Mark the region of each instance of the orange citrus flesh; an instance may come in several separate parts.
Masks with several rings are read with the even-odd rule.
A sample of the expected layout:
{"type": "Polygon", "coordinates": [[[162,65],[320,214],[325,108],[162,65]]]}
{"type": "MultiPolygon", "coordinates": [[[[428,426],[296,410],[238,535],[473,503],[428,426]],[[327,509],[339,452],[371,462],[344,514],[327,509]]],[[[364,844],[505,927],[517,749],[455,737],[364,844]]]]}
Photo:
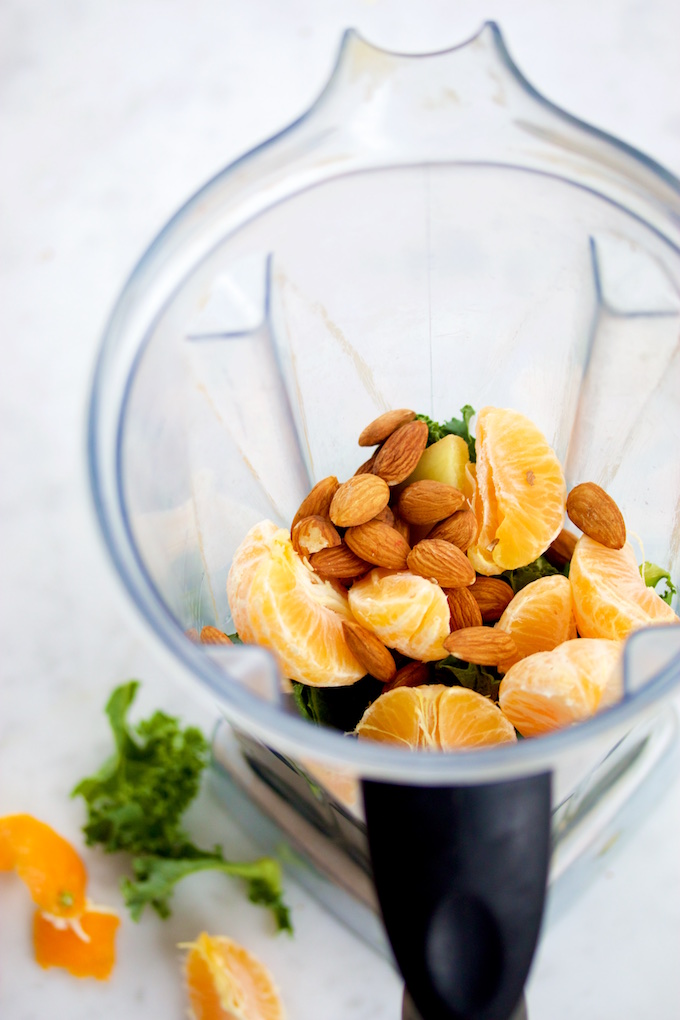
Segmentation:
{"type": "Polygon", "coordinates": [[[510,602],[495,627],[512,635],[517,649],[516,655],[498,663],[498,672],[505,673],[517,661],[537,652],[550,650],[563,642],[578,637],[572,603],[571,587],[568,579],[560,574],[540,578],[521,589],[510,602]]]}
{"type": "Polygon", "coordinates": [[[478,573],[492,575],[530,563],[543,553],[561,530],[566,506],[566,486],[561,466],[555,454],[538,428],[522,414],[513,410],[485,407],[476,416],[476,479],[471,505],[477,519],[479,529],[476,541],[468,550],[468,555],[478,573]]]}
{"type": "Polygon", "coordinates": [[[616,702],[622,696],[621,642],[602,639],[579,638],[566,641],[549,651],[532,654],[513,665],[502,679],[499,690],[499,705],[504,714],[524,737],[539,736],[587,719],[600,710],[616,702]]]}
{"type": "Polygon", "coordinates": [[[441,685],[426,685],[417,687],[399,687],[380,695],[365,712],[355,730],[359,738],[400,745],[411,749],[444,750],[464,749],[515,741],[516,735],[513,727],[492,701],[467,688],[441,685]]]}
{"type": "Polygon", "coordinates": [[[92,906],[79,917],[77,927],[72,923],[64,922],[57,924],[38,910],[34,913],[33,938],[36,961],[44,968],[57,967],[63,968],[78,978],[93,977],[99,980],[106,980],[110,975],[115,962],[115,937],[120,921],[116,913],[107,909],[92,906]]]}
{"type": "Polygon", "coordinates": [[[235,627],[242,640],[266,647],[275,654],[284,677],[314,686],[341,686],[355,683],[366,672],[351,653],[343,635],[342,620],[352,620],[346,594],[314,573],[308,563],[295,552],[287,530],[277,528],[271,521],[264,521],[249,531],[236,553],[228,575],[227,594],[235,627]]]}
{"type": "Polygon", "coordinates": [[[26,884],[34,901],[41,910],[57,918],[72,918],[81,914],[85,908],[85,892],[87,877],[85,865],[73,847],[49,825],[27,814],[17,814],[0,818],[0,867],[4,870],[14,870],[26,884]]]}
{"type": "Polygon", "coordinates": [[[377,567],[354,584],[349,592],[349,606],[355,618],[378,637],[389,648],[393,648],[410,658],[425,661],[440,660],[448,655],[442,641],[450,634],[450,611],[446,597],[439,584],[407,571],[396,572],[377,567]]]}
{"type": "Polygon", "coordinates": [[[625,638],[634,630],[654,624],[680,622],[676,614],[652,588],[646,586],[640,574],[632,547],[629,543],[619,550],[610,549],[584,535],[578,540],[572,557],[569,578],[572,590],[577,628],[581,637],[619,639],[625,638]]]}
{"type": "Polygon", "coordinates": [[[193,1020],[283,1020],[285,1013],[280,997],[269,972],[255,957],[229,938],[201,933],[195,943],[189,945],[185,965],[185,978],[193,1020]]]}

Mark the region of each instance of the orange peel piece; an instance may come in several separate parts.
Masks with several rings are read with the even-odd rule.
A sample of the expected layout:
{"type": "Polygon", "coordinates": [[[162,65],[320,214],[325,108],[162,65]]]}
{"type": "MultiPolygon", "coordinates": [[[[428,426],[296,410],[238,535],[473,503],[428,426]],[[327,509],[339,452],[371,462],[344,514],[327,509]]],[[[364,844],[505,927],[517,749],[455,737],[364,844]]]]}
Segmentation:
{"type": "Polygon", "coordinates": [[[42,912],[57,918],[73,918],[82,914],[85,908],[85,892],[87,880],[87,873],[84,863],[71,844],[48,825],[28,814],[14,814],[0,818],[0,870],[13,870],[26,884],[33,900],[42,912]]]}
{"type": "Polygon", "coordinates": [[[62,968],[78,978],[92,977],[98,980],[108,980],[115,963],[115,936],[121,921],[115,911],[103,907],[90,905],[79,918],[72,920],[55,919],[38,910],[34,913],[33,928],[33,939],[36,962],[43,968],[57,967],[62,968]]]}

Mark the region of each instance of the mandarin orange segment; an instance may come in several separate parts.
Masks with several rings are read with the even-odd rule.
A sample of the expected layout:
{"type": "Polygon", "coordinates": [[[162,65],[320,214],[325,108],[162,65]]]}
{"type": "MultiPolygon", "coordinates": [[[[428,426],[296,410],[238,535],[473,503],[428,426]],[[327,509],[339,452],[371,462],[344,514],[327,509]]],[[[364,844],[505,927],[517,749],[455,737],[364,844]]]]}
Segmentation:
{"type": "Polygon", "coordinates": [[[85,907],[85,892],[87,877],[85,865],[71,844],[45,823],[27,814],[16,814],[0,818],[0,859],[4,870],[14,869],[19,877],[26,883],[33,900],[41,910],[56,917],[69,918],[79,915],[85,907]]]}
{"type": "Polygon", "coordinates": [[[252,528],[237,551],[228,575],[227,594],[236,630],[243,640],[266,647],[275,654],[284,677],[314,686],[341,686],[354,683],[366,673],[350,651],[343,634],[342,621],[353,619],[345,592],[318,576],[294,550],[288,531],[266,521],[252,528]]]}
{"type": "Polygon", "coordinates": [[[284,1020],[285,1014],[282,1002],[271,975],[261,962],[234,941],[223,936],[211,936],[203,932],[189,948],[185,964],[185,978],[193,1020],[284,1020]]]}
{"type": "Polygon", "coordinates": [[[57,967],[64,968],[77,978],[92,977],[105,981],[110,975],[115,962],[115,936],[121,920],[115,912],[99,907],[90,907],[76,921],[56,923],[39,910],[34,913],[33,938],[36,962],[44,968],[57,967]]]}
{"type": "Polygon", "coordinates": [[[359,581],[354,583],[349,592],[349,606],[356,620],[373,633],[389,648],[393,648],[412,659],[431,661],[442,659],[448,654],[442,643],[450,632],[450,612],[446,596],[439,585],[426,578],[407,571],[390,571],[383,568],[375,568],[359,581]]]}
{"type": "Polygon", "coordinates": [[[365,712],[355,730],[359,738],[400,745],[409,749],[444,750],[465,749],[516,741],[515,729],[492,701],[467,688],[438,685],[426,685],[418,687],[399,687],[381,694],[365,712]]]}
{"type": "Polygon", "coordinates": [[[471,505],[480,527],[477,539],[467,552],[477,572],[487,575],[496,574],[528,564],[541,555],[559,533],[562,527],[566,502],[566,487],[561,466],[554,452],[538,428],[522,414],[513,410],[485,406],[476,417],[476,480],[471,505]]]}
{"type": "Polygon", "coordinates": [[[502,614],[495,627],[512,635],[518,652],[511,657],[498,663],[498,672],[505,673],[517,661],[537,652],[550,650],[563,642],[577,637],[576,624],[573,611],[571,587],[568,579],[562,575],[553,575],[540,578],[527,585],[517,593],[502,614]]]}
{"type": "Polygon", "coordinates": [[[676,614],[652,588],[646,586],[640,574],[633,549],[629,543],[617,550],[608,548],[584,535],[577,542],[572,556],[569,577],[572,590],[577,628],[581,637],[594,638],[622,639],[641,627],[657,624],[680,622],[676,614]]]}
{"type": "Polygon", "coordinates": [[[586,720],[598,711],[618,701],[622,695],[621,642],[602,639],[578,638],[564,642],[552,650],[532,654],[513,665],[504,676],[499,689],[499,705],[504,714],[524,737],[538,736],[566,726],[586,720]]]}

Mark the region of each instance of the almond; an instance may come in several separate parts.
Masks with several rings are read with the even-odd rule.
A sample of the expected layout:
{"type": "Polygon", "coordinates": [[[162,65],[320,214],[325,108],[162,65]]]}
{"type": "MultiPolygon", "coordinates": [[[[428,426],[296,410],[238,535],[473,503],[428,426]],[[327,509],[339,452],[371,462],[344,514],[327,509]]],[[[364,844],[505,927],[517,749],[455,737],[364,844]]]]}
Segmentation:
{"type": "Polygon", "coordinates": [[[369,474],[373,473],[373,468],[378,451],[376,450],[373,454],[368,460],[361,464],[359,468],[354,472],[355,476],[362,474],[369,474]]]}
{"type": "Polygon", "coordinates": [[[316,572],[328,578],[353,578],[361,576],[371,569],[371,564],[359,558],[343,541],[339,546],[326,548],[309,556],[309,563],[316,572]]]}
{"type": "Polygon", "coordinates": [[[450,627],[451,631],[474,627],[481,627],[483,622],[480,608],[469,588],[461,587],[457,588],[449,588],[445,590],[449,606],[451,620],[450,627]]]}
{"type": "Polygon", "coordinates": [[[441,539],[424,539],[416,544],[408,555],[407,564],[411,572],[434,580],[443,587],[452,588],[471,585],[475,578],[475,571],[466,555],[454,545],[441,539]]]}
{"type": "Polygon", "coordinates": [[[414,469],[427,445],[428,433],[427,423],[417,420],[401,426],[388,437],[378,451],[372,472],[385,480],[390,486],[405,480],[414,469]]]}
{"type": "Polygon", "coordinates": [[[371,632],[357,623],[343,620],[342,626],[345,639],[351,652],[368,673],[383,682],[388,682],[393,678],[396,672],[396,665],[392,654],[382,642],[371,632]]]}
{"type": "Polygon", "coordinates": [[[200,641],[204,644],[223,644],[232,645],[233,643],[227,635],[216,627],[208,625],[203,627],[200,633],[200,641]]]}
{"type": "Polygon", "coordinates": [[[395,515],[393,526],[410,546],[411,544],[411,529],[407,522],[403,520],[397,515],[395,515]]]}
{"type": "Polygon", "coordinates": [[[401,517],[410,523],[417,524],[432,524],[447,518],[465,505],[465,496],[457,489],[451,485],[430,479],[423,479],[406,486],[400,494],[398,502],[398,511],[401,517]]]}
{"type": "Polygon", "coordinates": [[[517,651],[514,639],[509,633],[485,626],[474,626],[453,632],[444,641],[444,647],[453,655],[461,660],[481,665],[496,665],[504,659],[515,655],[517,651]]]}
{"type": "Polygon", "coordinates": [[[506,582],[498,578],[478,576],[470,587],[470,592],[478,603],[484,623],[493,623],[500,619],[503,612],[514,596],[513,588],[506,582]]]}
{"type": "Polygon", "coordinates": [[[317,515],[327,518],[332,499],[339,485],[338,480],[335,476],[328,476],[317,483],[303,501],[293,519],[291,526],[291,531],[298,522],[305,517],[317,515]]]}
{"type": "Polygon", "coordinates": [[[373,518],[373,520],[383,521],[393,527],[395,524],[395,519],[394,514],[389,505],[388,505],[373,518]]]}
{"type": "Polygon", "coordinates": [[[317,515],[311,515],[300,520],[292,529],[291,538],[293,546],[298,554],[308,557],[314,553],[326,548],[339,546],[342,540],[337,530],[328,518],[317,515]]]}
{"type": "Polygon", "coordinates": [[[363,474],[354,476],[339,486],[331,502],[329,515],[333,523],[341,527],[357,526],[375,517],[388,504],[390,495],[389,487],[383,479],[371,474],[363,474]]]}
{"type": "Polygon", "coordinates": [[[363,447],[377,445],[389,437],[398,427],[414,420],[416,416],[414,411],[407,409],[398,409],[385,412],[364,428],[359,437],[358,444],[363,447]]]}
{"type": "Polygon", "coordinates": [[[362,559],[372,564],[390,569],[399,570],[406,569],[410,547],[397,530],[385,522],[374,519],[361,525],[349,528],[346,532],[344,537],[345,541],[352,551],[362,559]]]}
{"type": "Polygon", "coordinates": [[[571,521],[585,534],[592,539],[609,548],[620,549],[624,546],[626,539],[626,529],[624,520],[620,510],[614,500],[599,486],[591,482],[587,482],[578,485],[568,494],[566,505],[567,513],[571,521]]]}
{"type": "Polygon", "coordinates": [[[473,543],[477,535],[478,525],[474,513],[468,509],[460,509],[436,525],[430,533],[429,537],[442,539],[450,542],[464,551],[473,543]]]}
{"type": "Polygon", "coordinates": [[[561,570],[571,561],[577,540],[577,536],[567,529],[563,529],[554,541],[553,541],[544,554],[546,558],[552,565],[561,570]]]}
{"type": "Polygon", "coordinates": [[[383,693],[396,688],[405,686],[412,687],[426,685],[429,679],[430,671],[427,663],[415,660],[401,667],[390,681],[386,683],[383,689],[383,693]]]}

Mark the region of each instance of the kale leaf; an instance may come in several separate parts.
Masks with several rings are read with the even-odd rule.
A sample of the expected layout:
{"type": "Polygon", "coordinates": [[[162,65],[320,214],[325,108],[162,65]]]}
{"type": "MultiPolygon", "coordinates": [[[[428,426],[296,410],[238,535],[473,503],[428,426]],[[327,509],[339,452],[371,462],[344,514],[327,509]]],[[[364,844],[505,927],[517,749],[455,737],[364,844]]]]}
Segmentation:
{"type": "Polygon", "coordinates": [[[296,681],[292,682],[292,696],[297,709],[304,718],[319,725],[331,727],[347,733],[353,731],[368,705],[383,691],[383,684],[370,675],[367,675],[354,684],[343,687],[313,687],[296,681]]]}
{"type": "Polygon", "coordinates": [[[471,462],[476,462],[476,455],[475,438],[470,434],[469,423],[475,412],[474,408],[467,403],[461,410],[461,420],[454,417],[442,424],[434,421],[424,414],[417,414],[416,418],[425,422],[428,426],[428,446],[438,441],[448,435],[458,435],[467,442],[471,462]]]}
{"type": "Polygon", "coordinates": [[[451,655],[446,658],[435,663],[435,672],[438,676],[439,681],[449,686],[460,686],[468,688],[495,701],[498,697],[498,689],[501,677],[495,669],[465,662],[451,655]]]}
{"type": "Polygon", "coordinates": [[[665,581],[665,589],[657,594],[670,606],[673,596],[677,593],[677,588],[672,582],[670,573],[657,565],[646,561],[640,566],[640,572],[646,585],[655,588],[661,581],[665,581]]]}
{"type": "Polygon", "coordinates": [[[500,576],[501,579],[506,581],[512,588],[515,594],[527,585],[541,577],[565,573],[555,567],[543,556],[539,556],[536,560],[524,566],[511,570],[504,571],[500,576]]]}
{"type": "Polygon", "coordinates": [[[132,864],[135,880],[123,879],[122,890],[133,919],[137,920],[146,904],[151,905],[162,918],[170,914],[169,903],[175,883],[186,875],[208,868],[246,879],[250,900],[271,908],[279,929],[292,930],[288,910],[282,900],[280,866],[274,859],[265,858],[252,862],[231,862],[223,857],[219,847],[210,852],[195,846],[181,825],[182,816],[198,792],[202,773],[208,761],[209,744],[199,729],[191,726],[182,729],[177,719],[159,711],[132,728],[127,717],[139,686],[139,681],[131,681],[114,689],[105,708],[114,737],[115,751],[95,775],[81,781],[73,790],[72,796],[83,796],[89,815],[83,829],[88,845],[101,845],[106,852],[127,851],[133,855],[132,864]]]}

